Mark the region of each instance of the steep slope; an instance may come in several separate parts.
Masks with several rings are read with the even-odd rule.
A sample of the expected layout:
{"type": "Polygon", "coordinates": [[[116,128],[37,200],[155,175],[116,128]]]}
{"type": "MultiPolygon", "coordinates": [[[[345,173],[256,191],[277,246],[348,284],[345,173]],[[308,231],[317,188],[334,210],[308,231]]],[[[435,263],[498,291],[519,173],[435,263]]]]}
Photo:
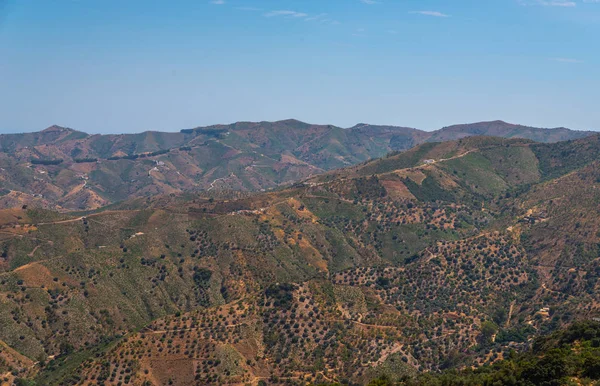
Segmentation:
{"type": "Polygon", "coordinates": [[[84,140],[88,138],[88,134],[55,125],[49,127],[46,129],[39,132],[19,134],[4,134],[0,135],[0,151],[7,153],[13,153],[21,149],[45,145],[53,145],[57,146],[67,142],[84,140]]]}
{"type": "Polygon", "coordinates": [[[455,141],[426,143],[404,152],[391,153],[385,157],[347,168],[325,173],[307,181],[311,185],[319,184],[352,178],[363,178],[376,175],[380,178],[391,178],[399,172],[403,176],[410,172],[419,174],[425,181],[425,176],[443,172],[443,176],[451,180],[460,181],[459,185],[469,184],[470,189],[489,196],[520,185],[526,185],[561,176],[590,164],[600,157],[600,136],[594,135],[577,140],[543,144],[521,139],[507,139],[492,137],[470,137],[455,141]]]}
{"type": "MultiPolygon", "coordinates": [[[[531,148],[532,142],[519,139],[505,139],[490,137],[471,137],[460,140],[440,143],[427,143],[401,153],[392,153],[386,157],[353,167],[327,173],[306,181],[308,185],[317,186],[331,183],[334,187],[337,181],[360,181],[376,177],[381,185],[385,186],[389,194],[415,198],[425,201],[433,201],[438,200],[459,202],[463,200],[481,200],[495,197],[522,184],[530,184],[539,181],[541,177],[535,152],[531,148]]],[[[357,193],[362,194],[360,188],[357,193]]]]}
{"type": "MultiPolygon", "coordinates": [[[[600,379],[599,365],[600,361],[600,325],[594,321],[584,321],[575,323],[554,333],[537,338],[528,350],[519,354],[512,352],[509,357],[502,360],[492,366],[488,366],[478,369],[467,369],[446,371],[438,374],[425,374],[412,379],[405,376],[402,380],[396,381],[397,377],[383,376],[368,383],[368,386],[443,386],[486,385],[569,385],[573,384],[586,385],[597,384],[600,379]]],[[[330,383],[323,383],[324,386],[330,383]]]]}
{"type": "Polygon", "coordinates": [[[575,131],[564,128],[553,128],[545,129],[507,123],[503,121],[499,121],[481,122],[477,123],[456,125],[445,127],[439,130],[432,132],[428,140],[432,142],[440,142],[459,139],[470,136],[491,136],[507,138],[518,138],[529,139],[538,142],[543,142],[547,143],[571,140],[585,137],[594,134],[594,132],[586,131],[575,131]]]}
{"type": "Polygon", "coordinates": [[[139,134],[89,136],[68,129],[53,127],[40,133],[0,136],[3,151],[0,155],[0,179],[5,190],[43,198],[59,209],[94,209],[102,205],[134,197],[191,191],[256,190],[276,187],[281,184],[299,180],[330,169],[349,165],[382,155],[392,150],[390,143],[396,133],[405,130],[401,128],[389,128],[385,130],[347,130],[329,125],[312,125],[292,120],[278,122],[240,123],[185,130],[178,133],[147,132],[139,134]]]}
{"type": "Polygon", "coordinates": [[[239,384],[265,378],[275,382],[292,381],[296,383],[348,378],[357,381],[369,379],[383,369],[391,367],[398,374],[415,374],[419,368],[438,368],[452,349],[459,348],[465,350],[482,340],[482,321],[488,319],[489,307],[517,297],[529,276],[518,268],[521,258],[516,247],[504,239],[497,248],[500,239],[491,238],[483,243],[467,243],[475,256],[476,245],[486,245],[481,251],[490,252],[489,258],[496,261],[487,267],[497,270],[470,281],[456,281],[464,273],[460,267],[465,264],[483,264],[468,257],[442,268],[430,259],[409,265],[404,269],[390,268],[347,270],[334,275],[330,281],[314,280],[297,285],[289,284],[270,285],[260,294],[216,308],[191,312],[180,317],[162,319],[150,325],[147,329],[124,340],[103,359],[82,364],[79,369],[80,383],[92,383],[100,377],[111,383],[121,381],[126,377],[118,374],[121,369],[130,369],[128,378],[134,385],[154,380],[160,383],[191,384],[239,384]],[[448,274],[444,283],[438,282],[442,269],[448,274]],[[516,280],[503,282],[500,278],[506,275],[516,280]]]}
{"type": "MultiPolygon", "coordinates": [[[[409,128],[360,124],[347,130],[330,125],[314,125],[292,120],[276,122],[245,122],[182,130],[178,133],[148,132],[137,134],[109,135],[91,135],[55,126],[38,133],[0,135],[0,179],[3,193],[11,193],[23,198],[22,202],[64,210],[94,209],[107,204],[136,197],[187,192],[259,191],[292,183],[337,168],[353,165],[382,156],[392,151],[404,151],[424,142],[439,139],[453,139],[471,135],[490,134],[508,137],[524,137],[546,142],[567,138],[577,138],[591,134],[563,129],[550,130],[511,125],[501,122],[488,122],[452,127],[429,133],[409,128]]],[[[4,200],[1,204],[5,207],[16,200],[4,200]]]]}

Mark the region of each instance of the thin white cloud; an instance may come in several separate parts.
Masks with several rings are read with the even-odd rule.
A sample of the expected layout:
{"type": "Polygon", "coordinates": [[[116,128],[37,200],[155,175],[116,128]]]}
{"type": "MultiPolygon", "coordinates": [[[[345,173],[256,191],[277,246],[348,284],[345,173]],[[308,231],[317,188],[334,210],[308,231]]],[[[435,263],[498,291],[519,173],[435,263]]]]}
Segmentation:
{"type": "Polygon", "coordinates": [[[361,0],[359,1],[365,4],[370,5],[381,3],[379,1],[375,0],[361,0]]]}
{"type": "Polygon", "coordinates": [[[428,16],[446,18],[452,16],[441,12],[435,11],[413,11],[412,14],[418,14],[428,16]]]}
{"type": "Polygon", "coordinates": [[[262,9],[253,7],[236,7],[235,9],[243,11],[252,11],[256,12],[258,11],[262,11],[262,9]]]}
{"type": "Polygon", "coordinates": [[[338,21],[330,18],[327,13],[323,13],[319,14],[307,17],[304,20],[308,22],[313,22],[323,24],[337,25],[342,23],[338,21]]]}
{"type": "MultiPolygon", "coordinates": [[[[532,5],[536,5],[550,7],[576,7],[577,3],[572,0],[519,0],[520,4],[525,6],[532,5]]],[[[584,2],[591,1],[598,1],[596,0],[584,0],[584,2]]]]}
{"type": "Polygon", "coordinates": [[[221,5],[225,4],[225,0],[211,0],[210,3],[213,4],[217,5],[221,5]]]}
{"type": "Polygon", "coordinates": [[[553,1],[540,0],[539,3],[544,6],[563,7],[574,7],[577,5],[574,1],[560,0],[551,0],[553,1]]]}
{"type": "Polygon", "coordinates": [[[364,28],[358,28],[358,30],[357,28],[353,34],[352,32],[352,36],[359,37],[365,37],[366,35],[366,29],[364,28]]]}
{"type": "Polygon", "coordinates": [[[304,18],[309,16],[305,13],[288,10],[277,10],[275,11],[270,11],[263,16],[268,17],[275,17],[280,16],[298,18],[304,18]]]}
{"type": "Polygon", "coordinates": [[[553,61],[564,63],[573,63],[571,64],[585,63],[581,60],[580,60],[572,58],[564,58],[559,57],[555,58],[551,58],[552,62],[553,61]]]}
{"type": "Polygon", "coordinates": [[[327,13],[322,13],[317,15],[311,16],[306,18],[305,21],[320,21],[327,20],[327,13]]]}

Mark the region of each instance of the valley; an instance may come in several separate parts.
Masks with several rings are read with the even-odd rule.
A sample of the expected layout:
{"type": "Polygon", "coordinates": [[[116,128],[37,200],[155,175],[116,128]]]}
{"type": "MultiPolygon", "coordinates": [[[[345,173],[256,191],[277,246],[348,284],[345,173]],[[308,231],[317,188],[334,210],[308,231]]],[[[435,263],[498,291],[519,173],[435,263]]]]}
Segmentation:
{"type": "Polygon", "coordinates": [[[568,327],[572,322],[600,317],[597,289],[600,225],[596,215],[600,194],[600,138],[595,135],[567,141],[542,143],[525,138],[461,136],[458,140],[429,142],[340,169],[320,165],[321,172],[263,192],[213,192],[214,178],[204,190],[172,191],[141,195],[75,213],[33,201],[0,211],[0,342],[0,370],[6,383],[26,380],[35,384],[129,384],[133,385],[172,384],[366,384],[379,377],[398,382],[417,382],[426,374],[489,365],[511,359],[514,352],[526,352],[534,338],[568,327]]]}

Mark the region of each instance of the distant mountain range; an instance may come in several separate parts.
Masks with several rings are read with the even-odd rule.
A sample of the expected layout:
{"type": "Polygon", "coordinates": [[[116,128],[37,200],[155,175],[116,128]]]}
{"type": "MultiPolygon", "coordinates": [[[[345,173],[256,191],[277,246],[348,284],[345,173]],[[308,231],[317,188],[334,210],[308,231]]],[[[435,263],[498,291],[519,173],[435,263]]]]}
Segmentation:
{"type": "Polygon", "coordinates": [[[49,208],[70,210],[91,209],[135,197],[146,197],[158,194],[187,192],[256,191],[274,188],[308,178],[327,171],[353,165],[397,151],[405,151],[421,143],[454,140],[469,136],[489,136],[530,139],[539,142],[553,142],[576,139],[595,134],[589,131],[575,131],[564,128],[544,129],[511,124],[501,121],[484,122],[451,126],[430,132],[404,127],[359,124],[350,128],[303,123],[294,119],[275,122],[240,122],[228,125],[218,125],[182,130],[178,132],[158,132],[150,131],[137,134],[105,135],[93,135],[60,126],[52,126],[40,132],[0,135],[0,207],[13,207],[28,204],[49,208]]]}

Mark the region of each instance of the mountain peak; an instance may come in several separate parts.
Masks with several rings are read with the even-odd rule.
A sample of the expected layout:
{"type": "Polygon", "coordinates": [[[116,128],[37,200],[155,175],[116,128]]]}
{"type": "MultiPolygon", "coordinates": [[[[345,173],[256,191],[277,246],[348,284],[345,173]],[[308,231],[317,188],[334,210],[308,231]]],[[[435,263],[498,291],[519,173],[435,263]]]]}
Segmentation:
{"type": "Polygon", "coordinates": [[[57,125],[52,125],[47,128],[41,131],[41,132],[45,133],[54,132],[71,132],[75,130],[57,125]]]}
{"type": "Polygon", "coordinates": [[[300,125],[306,125],[308,126],[309,124],[296,119],[290,118],[291,119],[287,119],[274,122],[275,123],[280,124],[284,124],[293,126],[300,125]]]}

